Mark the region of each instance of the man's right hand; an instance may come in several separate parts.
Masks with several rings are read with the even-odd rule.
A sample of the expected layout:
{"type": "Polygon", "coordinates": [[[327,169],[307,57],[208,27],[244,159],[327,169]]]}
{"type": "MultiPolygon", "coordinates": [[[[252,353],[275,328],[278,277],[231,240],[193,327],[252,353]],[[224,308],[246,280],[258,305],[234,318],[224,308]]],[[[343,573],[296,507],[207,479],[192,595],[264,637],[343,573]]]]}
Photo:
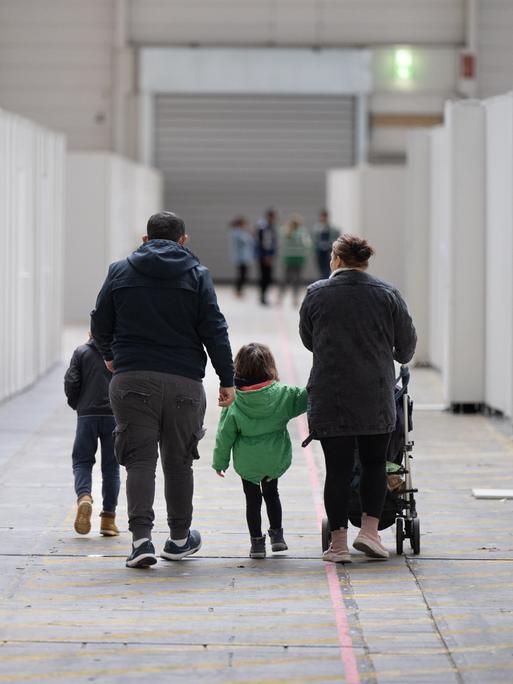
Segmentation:
{"type": "Polygon", "coordinates": [[[233,402],[235,398],[235,387],[220,387],[219,390],[218,405],[221,407],[226,407],[230,406],[233,402]]]}
{"type": "Polygon", "coordinates": [[[112,360],[106,360],[104,361],[107,368],[111,373],[114,373],[114,369],[113,362],[112,360]]]}

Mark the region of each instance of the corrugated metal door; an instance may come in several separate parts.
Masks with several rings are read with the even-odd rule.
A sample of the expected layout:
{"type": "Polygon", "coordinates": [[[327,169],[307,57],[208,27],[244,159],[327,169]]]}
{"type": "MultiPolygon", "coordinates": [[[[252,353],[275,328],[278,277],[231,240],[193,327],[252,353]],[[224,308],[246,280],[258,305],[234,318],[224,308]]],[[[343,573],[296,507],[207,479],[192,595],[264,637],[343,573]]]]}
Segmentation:
{"type": "MultiPolygon", "coordinates": [[[[190,246],[218,279],[231,278],[233,270],[228,247],[227,224],[234,215],[242,212],[255,222],[267,205],[275,206],[284,220],[291,211],[299,211],[310,227],[325,199],[325,173],[328,168],[348,166],[354,164],[354,145],[355,107],[353,97],[257,96],[187,96],[161,95],[156,97],[155,162],[165,177],[165,206],[183,216],[191,236],[190,246]]],[[[312,277],[316,271],[310,263],[308,272],[312,277]]]]}

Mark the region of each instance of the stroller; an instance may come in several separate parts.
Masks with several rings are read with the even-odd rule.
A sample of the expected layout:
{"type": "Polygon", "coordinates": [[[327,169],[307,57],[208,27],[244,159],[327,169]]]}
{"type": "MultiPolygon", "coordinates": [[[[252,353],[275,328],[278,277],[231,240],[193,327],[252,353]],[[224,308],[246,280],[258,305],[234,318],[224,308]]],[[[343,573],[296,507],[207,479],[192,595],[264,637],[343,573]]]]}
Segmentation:
{"type": "MultiPolygon", "coordinates": [[[[403,554],[403,541],[408,538],[414,555],[420,554],[420,521],[417,515],[415,497],[418,490],[412,487],[412,450],[415,443],[409,438],[413,427],[412,416],[413,402],[408,394],[408,386],[410,375],[408,366],[402,366],[396,382],[395,398],[397,415],[396,427],[391,437],[387,457],[387,478],[389,483],[382,515],[380,520],[379,529],[385,529],[396,523],[396,550],[398,555],[403,554]]],[[[357,527],[361,526],[361,507],[359,494],[360,464],[356,447],[355,461],[351,490],[349,517],[351,524],[357,527]]],[[[331,534],[327,518],[324,518],[322,524],[322,550],[327,550],[331,541],[331,534]]]]}

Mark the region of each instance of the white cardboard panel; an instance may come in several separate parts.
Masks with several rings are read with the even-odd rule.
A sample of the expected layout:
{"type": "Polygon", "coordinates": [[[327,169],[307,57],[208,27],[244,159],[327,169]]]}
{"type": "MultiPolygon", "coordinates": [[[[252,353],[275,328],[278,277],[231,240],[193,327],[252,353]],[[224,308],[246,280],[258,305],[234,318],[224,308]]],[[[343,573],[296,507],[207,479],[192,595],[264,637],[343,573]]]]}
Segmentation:
{"type": "Polygon", "coordinates": [[[486,186],[486,339],[485,393],[485,402],[490,407],[512,418],[513,380],[513,270],[512,266],[513,246],[513,93],[486,101],[486,141],[487,145],[486,162],[487,181],[486,186]]]}
{"type": "Polygon", "coordinates": [[[449,233],[450,237],[448,274],[450,286],[448,302],[448,361],[444,376],[449,403],[480,403],[484,401],[485,323],[485,111],[483,103],[476,101],[463,101],[446,104],[446,124],[450,145],[449,160],[450,222],[449,233]]]}
{"type": "Polygon", "coordinates": [[[110,263],[128,255],[140,244],[142,235],[146,233],[146,223],[149,216],[162,209],[162,180],[159,172],[114,154],[102,152],[73,152],[68,155],[67,169],[68,175],[66,211],[67,215],[66,227],[65,316],[67,322],[87,322],[110,263]]]}
{"type": "Polygon", "coordinates": [[[62,244],[64,197],[63,180],[64,176],[65,144],[63,137],[48,131],[18,116],[0,111],[0,237],[2,244],[0,263],[0,400],[26,387],[59,360],[62,325],[62,244]]]}
{"type": "Polygon", "coordinates": [[[415,323],[418,339],[415,362],[420,363],[429,363],[430,311],[430,260],[431,208],[430,196],[431,188],[431,141],[429,129],[410,130],[407,137],[407,159],[405,183],[405,205],[404,256],[405,274],[404,295],[415,323]]]}

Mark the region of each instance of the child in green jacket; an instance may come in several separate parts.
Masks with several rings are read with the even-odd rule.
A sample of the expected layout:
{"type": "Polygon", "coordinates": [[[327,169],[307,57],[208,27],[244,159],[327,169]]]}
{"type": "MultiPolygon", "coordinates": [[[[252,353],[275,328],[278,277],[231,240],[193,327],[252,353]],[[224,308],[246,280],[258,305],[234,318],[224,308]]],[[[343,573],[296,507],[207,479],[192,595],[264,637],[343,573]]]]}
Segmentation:
{"type": "Polygon", "coordinates": [[[241,348],[235,359],[235,383],[237,388],[235,401],[222,411],[217,433],[212,466],[222,478],[229,465],[231,452],[233,455],[234,469],[241,477],[246,500],[246,517],[251,539],[250,558],[265,558],[265,539],[261,527],[261,505],[264,498],[270,525],[269,535],[273,552],[287,550],[282,527],[282,512],[278,489],[278,479],[291,466],[292,448],[287,426],[289,420],[305,412],[307,408],[307,390],[279,383],[275,361],[269,348],[263,344],[251,343],[241,348]]]}

